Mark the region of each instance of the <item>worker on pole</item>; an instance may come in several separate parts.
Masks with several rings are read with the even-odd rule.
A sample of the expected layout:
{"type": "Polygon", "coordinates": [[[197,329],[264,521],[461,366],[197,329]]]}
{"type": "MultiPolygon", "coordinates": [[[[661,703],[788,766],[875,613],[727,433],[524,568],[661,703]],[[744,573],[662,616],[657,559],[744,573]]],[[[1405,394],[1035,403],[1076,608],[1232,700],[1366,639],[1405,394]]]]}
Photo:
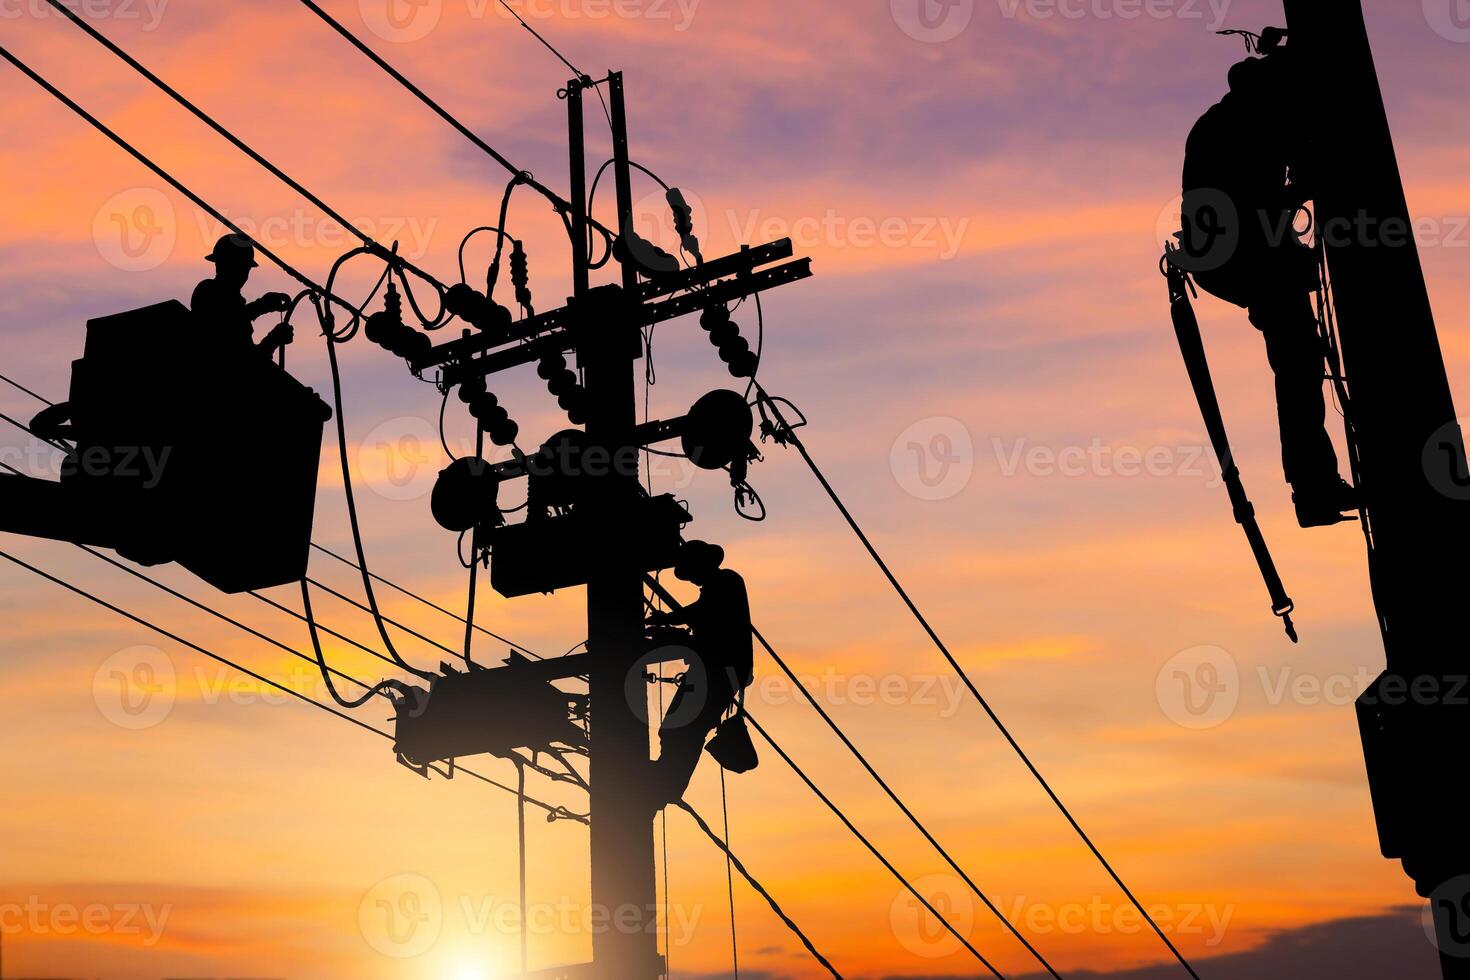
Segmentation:
{"type": "Polygon", "coordinates": [[[682,544],[674,570],[676,577],[700,588],[700,599],[678,610],[650,614],[649,625],[689,625],[694,658],[668,708],[659,733],[661,750],[655,769],[662,803],[673,803],[683,799],[708,738],[753,679],[753,653],[750,610],[745,582],[737,572],[723,568],[724,549],[698,540],[682,544]]]}
{"type": "Polygon", "coordinates": [[[289,295],[278,292],[270,292],[251,302],[245,300],[242,293],[252,270],[257,267],[254,244],[245,236],[230,234],[220,238],[206,260],[215,265],[215,276],[199,283],[192,296],[191,310],[205,325],[211,338],[226,346],[255,346],[268,357],[294,340],[294,330],[288,322],[274,327],[258,345],[254,345],[253,321],[268,314],[287,311],[291,304],[289,295]]]}
{"type": "Polygon", "coordinates": [[[1302,173],[1304,118],[1294,100],[1300,91],[1297,63],[1281,29],[1267,28],[1256,45],[1261,56],[1248,58],[1230,69],[1228,94],[1196,123],[1188,139],[1184,164],[1181,248],[1170,254],[1170,261],[1193,276],[1198,285],[1215,296],[1247,309],[1251,323],[1262,332],[1275,380],[1285,480],[1291,485],[1298,522],[1304,527],[1325,526],[1345,521],[1344,512],[1358,508],[1355,492],[1340,475],[1337,456],[1325,426],[1325,403],[1322,388],[1326,370],[1326,351],[1311,298],[1319,283],[1315,252],[1301,241],[1294,226],[1305,202],[1311,198],[1310,173],[1302,173]]]}

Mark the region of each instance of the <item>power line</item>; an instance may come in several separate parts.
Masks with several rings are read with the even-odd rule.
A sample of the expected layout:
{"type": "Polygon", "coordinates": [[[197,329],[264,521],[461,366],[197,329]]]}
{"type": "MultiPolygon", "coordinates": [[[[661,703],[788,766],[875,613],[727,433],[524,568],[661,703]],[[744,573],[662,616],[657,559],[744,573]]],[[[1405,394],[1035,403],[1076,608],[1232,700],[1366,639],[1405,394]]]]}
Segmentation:
{"type": "Polygon", "coordinates": [[[1061,976],[1046,959],[980,888],[892,788],[822,706],[759,631],[753,627],[752,634],[787,677],[870,776],[935,850],[981,901],[1052,977],[1061,980],[1061,976]]]}
{"type": "MultiPolygon", "coordinates": [[[[978,886],[903,800],[826,710],[758,629],[752,625],[752,634],[790,681],[875,782],[911,823],[999,921],[1027,950],[1047,972],[1057,980],[1061,980],[1061,976],[1048,961],[978,886]]],[[[650,577],[647,581],[665,602],[674,602],[658,582],[650,577]]]]}
{"type": "MultiPolygon", "coordinates": [[[[209,214],[235,234],[252,241],[237,225],[143,153],[36,72],[6,48],[0,45],[0,56],[84,120],[202,210],[209,214]]],[[[260,242],[254,242],[256,249],[289,276],[307,288],[350,310],[354,309],[353,305],[330,293],[300,272],[260,242]]]]}
{"type": "Polygon", "coordinates": [[[743,714],[746,719],[802,781],[838,818],[855,838],[866,847],[902,886],[913,895],[934,918],[952,935],[998,980],[1005,980],[1004,975],[956,928],[935,907],[930,900],[917,890],[892,863],[852,822],[846,815],[811,779],[747,711],[743,714]]]}
{"type": "Polygon", "coordinates": [[[729,861],[748,883],[768,904],[773,911],[800,941],[811,955],[837,980],[842,980],[842,976],[799,927],[785,912],[772,896],[733,853],[726,842],[720,839],[710,826],[689,804],[681,800],[674,804],[689,814],[703,832],[726,856],[729,861]]]}
{"type": "Polygon", "coordinates": [[[1193,980],[1201,980],[1195,970],[1115,870],[1039,770],[919,609],[810,455],[804,444],[784,418],[779,406],[762,387],[757,386],[759,401],[771,409],[780,428],[776,435],[778,441],[795,446],[804,461],[897,594],[1009,745],[1091,853],[1193,980]]]}
{"type": "MultiPolygon", "coordinates": [[[[78,543],[72,543],[80,550],[174,597],[298,658],[316,664],[313,659],[284,643],[214,608],[179,591],[156,579],[106,555],[90,546],[78,543]]],[[[366,690],[370,685],[349,674],[333,669],[331,673],[366,690]]],[[[0,467],[18,475],[23,475],[19,469],[1,460],[0,467]]]]}
{"type": "MultiPolygon", "coordinates": [[[[315,194],[284,172],[120,47],[85,21],[81,16],[60,0],[45,0],[49,5],[67,18],[83,31],[258,164],[309,201],[366,245],[382,249],[385,258],[390,253],[382,246],[363,232],[315,194]]],[[[437,287],[446,288],[435,277],[400,258],[401,263],[437,287]]]]}
{"type": "MultiPolygon", "coordinates": [[[[467,622],[464,618],[418,593],[375,573],[370,573],[373,579],[461,623],[467,622]]],[[[533,659],[540,660],[545,659],[541,655],[510,639],[487,629],[477,623],[473,625],[476,631],[508,645],[533,659]]],[[[1,372],[0,381],[24,393],[45,405],[53,407],[56,403],[1,372]]],[[[323,631],[391,664],[391,658],[367,647],[359,642],[325,627],[321,627],[323,631]]],[[[359,572],[362,568],[346,557],[313,541],[311,547],[359,572]]],[[[254,598],[304,622],[305,618],[299,613],[256,592],[250,592],[254,598]]],[[[42,438],[28,425],[0,412],[0,419],[38,438],[42,438]]],[[[42,440],[65,451],[65,447],[48,440],[42,440]]],[[[387,620],[407,632],[413,632],[396,622],[387,620]]],[[[351,599],[338,595],[343,600],[355,605],[351,599]]],[[[361,610],[371,612],[364,607],[357,606],[361,610]]],[[[432,644],[432,640],[419,636],[432,644]]]]}
{"type": "MultiPolygon", "coordinates": [[[[270,679],[186,639],[174,633],[8,553],[0,549],[0,557],[44,579],[188,648],[239,671],[256,680],[378,736],[393,741],[393,735],[270,679]]],[[[585,823],[587,817],[569,812],[565,807],[552,805],[527,795],[526,801],[558,819],[569,819],[585,823]]],[[[515,796],[516,790],[495,780],[459,766],[454,770],[515,796]]]]}
{"type": "MultiPolygon", "coordinates": [[[[438,611],[462,624],[466,623],[466,618],[386,578],[373,574],[374,579],[434,610],[438,611]]],[[[508,645],[536,660],[541,660],[545,658],[514,641],[487,629],[477,623],[473,627],[476,631],[508,645]]],[[[360,570],[358,566],[349,559],[313,541],[311,547],[335,559],[352,568],[360,570]]]]}
{"type": "MultiPolygon", "coordinates": [[[[299,0],[303,5],[318,17],[463,136],[512,174],[529,173],[514,165],[511,161],[471,130],[441,105],[379,55],[355,34],[311,0],[299,0]]],[[[550,201],[559,214],[566,216],[573,210],[570,203],[528,174],[525,183],[550,201]]],[[[617,236],[589,215],[586,220],[590,226],[609,236],[617,236]]]]}

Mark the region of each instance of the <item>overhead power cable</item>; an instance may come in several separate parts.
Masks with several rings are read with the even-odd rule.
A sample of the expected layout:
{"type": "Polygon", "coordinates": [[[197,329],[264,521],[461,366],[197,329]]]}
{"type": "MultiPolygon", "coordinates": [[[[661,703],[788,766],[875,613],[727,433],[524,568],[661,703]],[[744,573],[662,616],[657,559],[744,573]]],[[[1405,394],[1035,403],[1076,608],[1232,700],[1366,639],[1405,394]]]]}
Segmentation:
{"type": "MultiPolygon", "coordinates": [[[[320,702],[272,680],[149,621],[0,549],[0,557],[42,578],[183,646],[202,654],[298,700],[347,721],[356,727],[392,741],[395,737],[390,733],[376,728],[344,712],[320,702]]],[[[569,819],[584,823],[588,822],[586,816],[573,813],[561,806],[556,806],[528,796],[525,801],[543,810],[557,819],[569,819]]],[[[516,790],[495,780],[457,765],[455,772],[492,786],[512,795],[517,795],[516,790]]]]}
{"type": "MultiPolygon", "coordinates": [[[[6,48],[0,45],[0,55],[39,86],[84,120],[202,210],[209,214],[235,234],[252,241],[236,224],[122,137],[53,85],[6,48]]],[[[328,292],[261,243],[254,242],[256,249],[286,274],[308,289],[349,310],[356,311],[353,305],[345,300],[328,292]]]]}
{"type": "Polygon", "coordinates": [[[752,627],[753,636],[869,775],[941,857],[1006,929],[1016,938],[1048,973],[1057,980],[1062,980],[1061,975],[979,887],[875,768],[801,681],[760,632],[752,627]]]}
{"type": "Polygon", "coordinates": [[[919,609],[815,462],[802,441],[785,419],[777,400],[771,398],[764,388],[757,386],[758,397],[765,408],[772,412],[781,430],[775,434],[778,441],[795,447],[806,464],[899,597],[991,721],[1079,838],[1188,974],[1195,980],[1201,980],[1195,970],[1120,876],[1043,775],[919,609]]]}
{"type": "Polygon", "coordinates": [[[846,828],[930,914],[941,926],[953,936],[998,980],[1005,980],[1004,976],[933,904],[928,898],[918,891],[881,851],[852,822],[847,816],[815,783],[779,745],[747,710],[743,716],[800,779],[843,824],[846,828]]]}
{"type": "MultiPolygon", "coordinates": [[[[418,593],[375,573],[370,573],[372,578],[402,594],[461,623],[466,623],[464,618],[418,593]]],[[[504,643],[536,661],[545,658],[511,639],[487,629],[477,623],[473,625],[476,631],[504,643]]],[[[0,381],[48,406],[57,404],[1,372],[0,381]]],[[[391,664],[391,658],[333,630],[319,624],[321,630],[391,664]]],[[[299,613],[257,592],[250,592],[254,598],[280,611],[305,622],[305,618],[299,613]]],[[[350,559],[313,541],[311,547],[359,572],[361,568],[350,559]]],[[[41,438],[30,426],[1,412],[0,419],[37,438],[41,438]]],[[[332,593],[363,611],[371,611],[351,600],[332,591],[332,593]]],[[[390,619],[391,624],[408,631],[406,627],[390,619]]],[[[64,451],[66,447],[56,446],[64,451]]]]}
{"type": "MultiPolygon", "coordinates": [[[[374,579],[434,610],[438,611],[462,624],[467,623],[465,618],[444,607],[437,604],[421,595],[378,575],[373,574],[374,579]]],[[[476,622],[473,627],[476,631],[506,644],[533,659],[540,660],[545,658],[516,642],[485,628],[476,622]]],[[[311,547],[355,569],[359,567],[349,559],[325,547],[313,542],[311,547]]]]}
{"type": "MultiPolygon", "coordinates": [[[[874,781],[935,850],[996,918],[1027,950],[1046,971],[1057,980],[1062,980],[1061,976],[1048,961],[980,888],[876,769],[758,629],[752,625],[752,635],[800,693],[874,781]]],[[[647,577],[646,581],[665,603],[678,604],[654,578],[647,577]]]]}
{"type": "MultiPolygon", "coordinates": [[[[389,257],[389,250],[365,234],[341,214],[246,143],[116,44],[89,24],[69,6],[59,0],[45,0],[49,5],[72,22],[79,28],[254,161],[305,198],[366,245],[382,250],[383,257],[389,257]]],[[[440,289],[448,288],[429,273],[404,260],[395,258],[396,262],[401,264],[440,289]]]]}
{"type": "Polygon", "coordinates": [[[842,976],[831,963],[815,946],[809,938],[781,907],[774,898],[733,853],[726,842],[721,839],[710,826],[689,804],[681,800],[675,804],[689,814],[703,832],[723,853],[747,882],[768,904],[773,911],[799,940],[816,961],[837,980],[842,980],[842,976]]]}
{"type": "MultiPolygon", "coordinates": [[[[510,173],[517,174],[525,172],[466,126],[440,104],[379,55],[353,32],[311,0],[299,0],[302,4],[463,136],[510,173]]],[[[564,218],[572,213],[572,204],[531,176],[524,183],[546,198],[564,218]]],[[[588,224],[604,234],[615,238],[616,234],[588,215],[588,224]]]]}

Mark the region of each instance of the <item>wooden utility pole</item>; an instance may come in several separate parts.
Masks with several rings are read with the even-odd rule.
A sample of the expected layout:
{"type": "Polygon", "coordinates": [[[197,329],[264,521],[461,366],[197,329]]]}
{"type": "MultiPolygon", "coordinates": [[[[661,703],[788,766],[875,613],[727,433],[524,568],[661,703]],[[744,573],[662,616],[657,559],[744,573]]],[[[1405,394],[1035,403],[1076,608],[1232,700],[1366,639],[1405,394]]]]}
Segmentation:
{"type": "Polygon", "coordinates": [[[1290,45],[1304,64],[1307,89],[1299,103],[1316,114],[1299,120],[1314,142],[1312,168],[1304,175],[1315,200],[1316,234],[1324,241],[1335,304],[1370,545],[1370,573],[1388,668],[1359,700],[1358,709],[1382,852],[1401,861],[1434,911],[1445,977],[1470,977],[1470,837],[1461,825],[1463,766],[1458,763],[1470,729],[1470,694],[1460,612],[1470,587],[1470,488],[1462,441],[1360,0],[1285,0],[1290,45]]]}
{"type": "MultiPolygon", "coordinates": [[[[609,547],[596,556],[587,588],[588,650],[595,656],[589,686],[595,767],[591,780],[591,901],[600,924],[593,938],[595,970],[599,980],[652,980],[663,974],[657,951],[657,897],[653,838],[654,798],[646,705],[631,703],[629,677],[640,678],[635,690],[643,694],[640,663],[644,646],[643,568],[632,553],[609,547]]],[[[584,341],[576,349],[588,398],[588,443],[606,449],[613,460],[637,459],[635,361],[642,355],[640,334],[620,303],[614,308],[589,311],[589,316],[611,322],[583,322],[584,341]]],[[[612,120],[619,238],[628,242],[633,208],[622,73],[610,73],[607,84],[612,120]]],[[[631,497],[615,492],[590,499],[590,521],[603,528],[633,527],[639,516],[626,510],[631,497]]],[[[640,284],[636,266],[626,256],[622,264],[622,290],[631,296],[640,284]]]]}

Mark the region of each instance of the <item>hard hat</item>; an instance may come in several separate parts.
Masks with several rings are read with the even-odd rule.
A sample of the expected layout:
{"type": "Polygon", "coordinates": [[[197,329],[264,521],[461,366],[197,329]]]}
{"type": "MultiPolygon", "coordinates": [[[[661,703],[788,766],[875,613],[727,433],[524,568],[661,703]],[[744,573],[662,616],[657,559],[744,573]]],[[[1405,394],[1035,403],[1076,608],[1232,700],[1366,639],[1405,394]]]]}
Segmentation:
{"type": "Polygon", "coordinates": [[[698,540],[692,540],[684,543],[679,550],[674,570],[676,577],[689,582],[691,574],[697,574],[701,571],[712,572],[722,565],[726,555],[722,547],[698,540]]]}
{"type": "Polygon", "coordinates": [[[253,242],[243,235],[229,234],[220,238],[215,245],[213,251],[206,257],[206,261],[217,263],[243,262],[250,268],[258,267],[255,257],[255,248],[253,242]]]}

